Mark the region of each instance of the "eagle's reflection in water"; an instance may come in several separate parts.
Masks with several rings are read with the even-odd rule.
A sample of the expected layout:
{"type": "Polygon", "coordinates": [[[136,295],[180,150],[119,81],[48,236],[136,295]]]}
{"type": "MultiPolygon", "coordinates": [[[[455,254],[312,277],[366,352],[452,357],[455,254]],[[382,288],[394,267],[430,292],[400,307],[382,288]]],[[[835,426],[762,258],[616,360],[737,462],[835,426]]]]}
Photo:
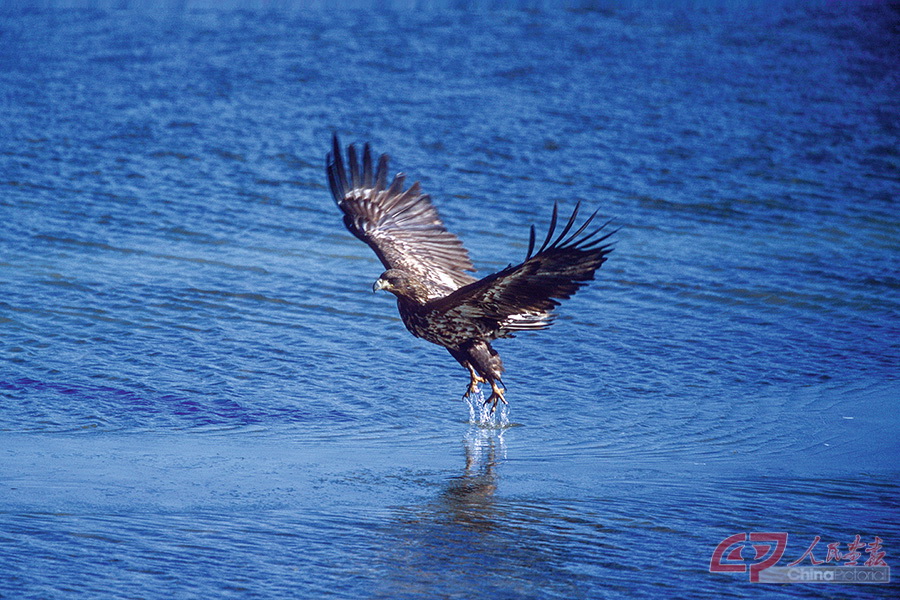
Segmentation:
{"type": "Polygon", "coordinates": [[[465,468],[461,475],[451,478],[438,501],[444,508],[447,516],[451,521],[475,530],[490,530],[495,524],[494,494],[497,488],[497,469],[499,462],[505,458],[506,452],[502,429],[494,429],[479,427],[472,427],[464,439],[465,449],[465,468]]]}
{"type": "Polygon", "coordinates": [[[396,509],[397,518],[389,523],[383,557],[390,566],[373,595],[379,598],[404,598],[445,597],[450,598],[509,597],[511,588],[522,593],[515,597],[577,598],[583,590],[577,576],[565,568],[566,547],[563,539],[545,526],[546,522],[559,522],[560,518],[534,499],[511,497],[500,490],[500,475],[507,459],[505,435],[507,429],[472,425],[463,440],[465,460],[463,469],[444,480],[437,493],[424,503],[396,509]]]}

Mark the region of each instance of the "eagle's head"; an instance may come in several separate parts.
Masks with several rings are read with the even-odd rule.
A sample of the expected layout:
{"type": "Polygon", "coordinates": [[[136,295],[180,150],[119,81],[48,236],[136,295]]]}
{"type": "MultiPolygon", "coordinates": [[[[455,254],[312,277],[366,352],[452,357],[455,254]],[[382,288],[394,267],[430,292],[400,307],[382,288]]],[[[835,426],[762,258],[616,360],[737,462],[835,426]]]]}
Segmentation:
{"type": "Polygon", "coordinates": [[[423,284],[410,274],[402,270],[396,269],[389,269],[382,274],[373,286],[373,291],[385,290],[392,293],[398,297],[402,297],[416,302],[423,303],[427,301],[428,295],[427,290],[423,284]]]}

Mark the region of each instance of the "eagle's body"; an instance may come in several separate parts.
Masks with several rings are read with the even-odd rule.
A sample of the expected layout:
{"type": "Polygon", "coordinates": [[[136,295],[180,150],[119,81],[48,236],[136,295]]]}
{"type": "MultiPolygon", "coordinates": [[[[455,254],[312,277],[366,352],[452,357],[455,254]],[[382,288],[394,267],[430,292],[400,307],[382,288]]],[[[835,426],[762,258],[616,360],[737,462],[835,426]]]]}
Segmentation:
{"type": "Polygon", "coordinates": [[[604,242],[612,233],[601,235],[602,227],[584,235],[593,215],[572,233],[578,213],[577,205],[562,232],[554,238],[558,214],[555,204],[547,237],[536,253],[533,225],[526,260],[479,280],[469,274],[475,270],[459,238],[447,231],[427,195],[421,193],[419,182],[404,190],[405,177],[400,173],[387,185],[388,155],[381,155],[374,170],[369,145],[364,146],[361,166],[354,147],[348,146],[348,175],[336,135],[325,167],[332,195],[344,214],[344,222],[349,231],[372,248],[387,269],[372,287],[389,291],[397,297],[399,314],[408,330],[416,336],[446,348],[471,373],[466,395],[474,393],[479,383],[489,383],[493,391],[487,400],[494,408],[499,400],[505,402],[502,361],[490,342],[499,337],[512,337],[515,332],[543,329],[553,323],[552,309],[592,278],[612,248],[604,242]]]}

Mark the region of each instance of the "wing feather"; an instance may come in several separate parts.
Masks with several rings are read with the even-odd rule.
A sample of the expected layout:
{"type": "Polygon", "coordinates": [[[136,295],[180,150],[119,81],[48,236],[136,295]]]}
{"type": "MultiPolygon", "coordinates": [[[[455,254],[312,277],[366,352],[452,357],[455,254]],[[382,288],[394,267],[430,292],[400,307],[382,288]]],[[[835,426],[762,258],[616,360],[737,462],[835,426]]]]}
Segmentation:
{"type": "Polygon", "coordinates": [[[348,178],[338,138],[334,135],[326,166],[328,181],[334,199],[343,212],[345,225],[351,233],[370,246],[387,269],[403,269],[429,284],[436,299],[476,280],[467,273],[475,270],[467,252],[458,238],[446,229],[428,195],[422,193],[420,184],[416,182],[405,190],[405,175],[399,174],[387,185],[388,156],[382,153],[374,170],[370,145],[364,144],[361,166],[355,145],[347,146],[348,178]]]}
{"type": "Polygon", "coordinates": [[[612,247],[607,241],[616,231],[606,231],[609,221],[587,234],[582,235],[598,213],[592,214],[574,233],[569,234],[576,221],[579,207],[577,206],[560,234],[554,238],[558,217],[558,209],[555,204],[546,238],[538,251],[532,255],[535,244],[534,226],[531,230],[528,251],[524,261],[459,289],[446,297],[432,303],[432,310],[443,318],[480,321],[486,332],[496,337],[508,335],[515,331],[542,329],[548,327],[554,319],[553,309],[593,278],[595,272],[607,259],[612,247]]]}

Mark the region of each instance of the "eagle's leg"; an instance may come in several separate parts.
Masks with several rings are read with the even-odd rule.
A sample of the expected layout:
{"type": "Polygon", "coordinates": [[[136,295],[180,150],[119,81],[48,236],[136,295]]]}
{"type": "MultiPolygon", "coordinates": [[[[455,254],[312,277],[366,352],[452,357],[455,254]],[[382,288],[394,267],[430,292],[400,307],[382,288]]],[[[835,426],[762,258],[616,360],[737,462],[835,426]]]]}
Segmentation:
{"type": "Polygon", "coordinates": [[[508,404],[504,397],[505,389],[505,385],[499,380],[490,379],[490,384],[492,388],[492,393],[484,402],[485,406],[489,403],[491,403],[491,414],[493,414],[496,408],[498,401],[500,401],[504,404],[508,404]]]}
{"type": "Polygon", "coordinates": [[[478,385],[482,383],[490,383],[492,390],[491,396],[485,401],[485,407],[489,402],[492,406],[491,413],[493,413],[498,402],[508,403],[504,397],[505,387],[500,379],[503,371],[502,362],[497,352],[486,341],[477,341],[465,345],[459,349],[447,348],[453,357],[470,372],[470,381],[467,391],[463,398],[477,394],[479,390],[478,385]]]}
{"type": "Polygon", "coordinates": [[[479,375],[469,362],[465,362],[464,365],[468,370],[470,374],[470,381],[467,390],[463,396],[464,400],[467,397],[476,395],[479,391],[479,384],[487,383],[487,380],[479,375]]]}

